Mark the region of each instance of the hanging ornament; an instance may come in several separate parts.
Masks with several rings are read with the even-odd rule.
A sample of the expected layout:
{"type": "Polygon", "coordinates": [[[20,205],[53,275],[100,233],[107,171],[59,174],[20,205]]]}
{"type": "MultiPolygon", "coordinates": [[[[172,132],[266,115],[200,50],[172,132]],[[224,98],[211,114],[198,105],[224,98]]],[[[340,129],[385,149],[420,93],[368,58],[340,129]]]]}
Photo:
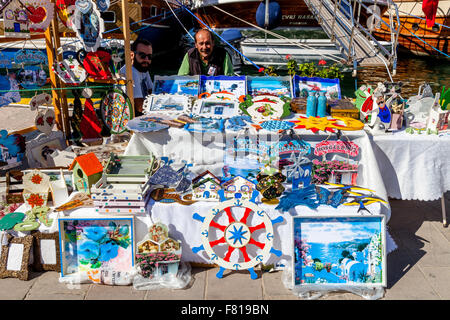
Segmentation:
{"type": "Polygon", "coordinates": [[[36,109],[40,106],[51,106],[52,100],[51,94],[43,93],[42,94],[36,95],[30,100],[30,107],[31,111],[37,110],[36,109]]]}
{"type": "Polygon", "coordinates": [[[26,89],[36,89],[41,87],[45,85],[47,81],[47,76],[44,70],[39,66],[33,66],[27,65],[22,68],[17,74],[17,80],[22,87],[26,89]]]}
{"type": "Polygon", "coordinates": [[[102,119],[105,124],[109,129],[111,133],[115,134],[119,134],[127,130],[126,126],[129,120],[131,120],[134,116],[133,110],[129,98],[120,90],[116,89],[110,91],[106,93],[101,102],[101,108],[102,119]]]}
{"type": "Polygon", "coordinates": [[[100,49],[95,52],[91,52],[87,53],[85,52],[82,54],[77,54],[84,68],[91,78],[96,79],[96,80],[111,79],[112,75],[109,69],[111,59],[111,55],[106,51],[100,49]]]}
{"type": "Polygon", "coordinates": [[[64,83],[71,85],[78,85],[86,80],[87,74],[85,70],[81,66],[78,61],[71,56],[67,59],[65,59],[61,62],[55,62],[55,65],[53,66],[53,70],[64,83]]]}
{"type": "Polygon", "coordinates": [[[35,125],[38,130],[48,135],[51,133],[55,124],[55,114],[53,110],[48,108],[44,114],[42,111],[38,111],[38,113],[35,119],[35,125]]]}
{"type": "Polygon", "coordinates": [[[26,7],[19,1],[12,1],[4,6],[3,11],[4,37],[24,38],[29,38],[30,36],[28,16],[26,7]]]}
{"type": "Polygon", "coordinates": [[[252,279],[258,279],[258,276],[254,270],[255,266],[261,263],[268,258],[271,253],[279,257],[281,256],[282,252],[273,248],[274,235],[273,224],[285,221],[281,216],[273,220],[255,203],[258,192],[254,192],[251,200],[242,201],[239,199],[226,200],[223,190],[219,190],[219,194],[222,202],[217,206],[207,212],[206,217],[200,216],[197,212],[193,216],[194,219],[202,222],[201,231],[201,237],[202,245],[191,250],[195,253],[204,250],[215,264],[219,265],[220,269],[216,275],[217,278],[222,278],[223,274],[226,269],[242,270],[249,270],[252,279]],[[232,208],[245,209],[243,216],[240,220],[236,220],[233,214],[232,208]],[[235,249],[239,250],[244,261],[231,261],[232,255],[235,249]],[[228,248],[224,256],[216,249],[221,243],[228,248]],[[216,231],[223,233],[223,237],[219,235],[217,240],[211,240],[216,231]],[[254,226],[249,226],[247,221],[260,221],[262,222],[254,226]],[[258,234],[259,237],[257,241],[254,232],[258,230],[264,234],[258,234]],[[225,224],[221,224],[224,220],[229,220],[225,224]]]}
{"type": "Polygon", "coordinates": [[[109,9],[110,4],[110,0],[97,0],[96,2],[98,10],[101,12],[103,12],[109,9]]]}
{"type": "Polygon", "coordinates": [[[96,7],[91,0],[77,0],[75,3],[76,8],[75,13],[73,19],[73,23],[72,27],[76,33],[79,39],[83,45],[84,49],[89,52],[95,52],[99,47],[102,39],[102,35],[104,31],[104,23],[99,11],[96,7]]]}
{"type": "Polygon", "coordinates": [[[54,5],[51,1],[47,0],[26,0],[22,2],[26,7],[27,11],[29,24],[29,28],[30,32],[39,33],[45,32],[48,27],[53,19],[54,13],[54,5]]]}
{"type": "Polygon", "coordinates": [[[72,28],[72,17],[75,11],[75,1],[77,0],[56,0],[56,10],[61,22],[67,27],[72,28]]]}
{"type": "Polygon", "coordinates": [[[101,134],[102,126],[95,112],[94,106],[92,99],[86,97],[82,118],[79,126],[83,139],[93,139],[102,138],[101,134]]]}

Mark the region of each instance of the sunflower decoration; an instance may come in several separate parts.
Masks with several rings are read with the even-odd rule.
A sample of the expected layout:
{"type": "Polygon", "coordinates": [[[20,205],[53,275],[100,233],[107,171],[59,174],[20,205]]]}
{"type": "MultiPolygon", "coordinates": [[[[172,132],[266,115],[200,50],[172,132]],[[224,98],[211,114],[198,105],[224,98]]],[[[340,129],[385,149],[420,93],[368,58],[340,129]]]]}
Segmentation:
{"type": "Polygon", "coordinates": [[[25,202],[26,203],[32,208],[39,207],[46,205],[48,197],[48,193],[30,193],[24,192],[23,195],[25,202]]]}
{"type": "Polygon", "coordinates": [[[361,130],[364,128],[364,124],[360,121],[349,117],[336,117],[332,118],[322,117],[311,117],[299,116],[297,120],[293,121],[295,125],[294,129],[306,129],[310,130],[314,133],[317,133],[319,131],[327,131],[333,133],[335,132],[335,129],[346,131],[352,131],[361,130]]]}
{"type": "Polygon", "coordinates": [[[299,116],[297,120],[296,120],[292,122],[296,125],[293,129],[305,129],[310,130],[314,133],[317,133],[319,131],[327,131],[332,133],[336,132],[335,131],[333,127],[333,124],[335,124],[337,120],[332,118],[320,117],[311,117],[299,116]]]}
{"type": "Polygon", "coordinates": [[[24,175],[22,179],[24,187],[24,190],[31,193],[44,193],[48,192],[50,185],[50,180],[49,176],[43,173],[38,170],[32,170],[32,171],[25,174],[24,175]]]}

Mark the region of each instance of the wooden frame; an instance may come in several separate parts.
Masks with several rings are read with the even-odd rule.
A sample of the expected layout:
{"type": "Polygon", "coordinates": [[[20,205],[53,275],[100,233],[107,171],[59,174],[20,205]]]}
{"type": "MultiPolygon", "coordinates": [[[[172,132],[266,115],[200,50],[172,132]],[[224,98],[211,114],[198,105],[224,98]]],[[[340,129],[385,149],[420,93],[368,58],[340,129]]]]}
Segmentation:
{"type": "Polygon", "coordinates": [[[33,242],[33,237],[29,235],[24,237],[14,237],[8,234],[5,236],[7,237],[8,245],[2,245],[0,265],[0,278],[6,278],[10,277],[17,278],[24,281],[28,280],[29,274],[29,261],[30,253],[33,242]],[[20,270],[8,270],[7,267],[8,263],[8,259],[10,252],[10,244],[19,244],[23,245],[23,251],[21,265],[20,270]]]}
{"type": "Polygon", "coordinates": [[[59,236],[59,232],[49,233],[44,233],[37,231],[35,231],[30,234],[33,236],[34,245],[33,250],[33,255],[34,259],[33,264],[33,268],[37,271],[60,271],[60,259],[59,236]],[[55,264],[42,263],[43,256],[42,255],[42,249],[41,240],[53,240],[55,244],[55,264]]]}
{"type": "Polygon", "coordinates": [[[380,214],[364,215],[346,214],[348,215],[334,215],[298,216],[292,217],[292,256],[293,262],[292,283],[293,287],[303,287],[313,290],[317,288],[341,289],[347,287],[365,287],[370,288],[387,286],[386,241],[386,221],[385,216],[380,214]],[[379,239],[375,239],[376,232],[370,229],[365,229],[362,224],[356,227],[355,223],[365,222],[369,223],[369,219],[373,219],[370,223],[379,225],[379,239]],[[326,260],[320,261],[326,256],[331,259],[337,257],[335,251],[340,250],[342,254],[339,261],[326,260]],[[362,237],[370,234],[370,242],[362,249],[362,237]],[[329,234],[333,233],[334,238],[330,240],[322,231],[331,227],[329,234]],[[301,227],[302,220],[306,223],[311,223],[306,229],[301,227]],[[296,226],[297,222],[299,231],[296,239],[296,226]],[[318,251],[324,256],[316,256],[318,251]],[[326,283],[319,281],[319,279],[325,279],[326,283]],[[373,275],[374,282],[369,282],[373,275]],[[344,250],[348,253],[345,257],[344,250]],[[340,244],[346,244],[345,248],[340,244]],[[313,227],[312,223],[316,223],[313,227]]]}

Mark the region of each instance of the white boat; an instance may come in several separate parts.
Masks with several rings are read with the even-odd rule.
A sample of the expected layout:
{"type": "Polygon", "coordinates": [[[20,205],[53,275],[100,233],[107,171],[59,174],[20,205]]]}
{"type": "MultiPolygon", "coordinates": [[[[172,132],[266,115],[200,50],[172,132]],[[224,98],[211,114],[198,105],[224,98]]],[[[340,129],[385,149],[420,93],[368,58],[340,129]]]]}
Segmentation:
{"type": "MultiPolygon", "coordinates": [[[[306,62],[324,60],[328,62],[332,62],[341,59],[348,59],[335,45],[330,39],[268,39],[248,38],[240,41],[241,52],[250,60],[259,65],[285,65],[288,58],[296,60],[298,62],[306,62]]],[[[388,41],[380,42],[384,47],[388,47],[392,44],[388,41]]],[[[242,59],[245,64],[251,64],[248,60],[242,59]]]]}

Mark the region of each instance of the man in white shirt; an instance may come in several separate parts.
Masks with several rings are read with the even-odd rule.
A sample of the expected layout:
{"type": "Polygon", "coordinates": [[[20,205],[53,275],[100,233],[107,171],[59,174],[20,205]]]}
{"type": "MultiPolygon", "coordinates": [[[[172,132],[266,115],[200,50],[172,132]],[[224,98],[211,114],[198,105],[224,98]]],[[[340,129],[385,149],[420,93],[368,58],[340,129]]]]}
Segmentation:
{"type": "MultiPolygon", "coordinates": [[[[131,58],[133,62],[132,70],[134,102],[135,110],[135,116],[139,116],[143,114],[143,103],[146,96],[152,93],[153,84],[149,74],[149,70],[152,58],[152,44],[148,40],[142,39],[138,39],[131,45],[131,58]]],[[[124,65],[120,70],[121,74],[126,76],[126,66],[124,65]]]]}

